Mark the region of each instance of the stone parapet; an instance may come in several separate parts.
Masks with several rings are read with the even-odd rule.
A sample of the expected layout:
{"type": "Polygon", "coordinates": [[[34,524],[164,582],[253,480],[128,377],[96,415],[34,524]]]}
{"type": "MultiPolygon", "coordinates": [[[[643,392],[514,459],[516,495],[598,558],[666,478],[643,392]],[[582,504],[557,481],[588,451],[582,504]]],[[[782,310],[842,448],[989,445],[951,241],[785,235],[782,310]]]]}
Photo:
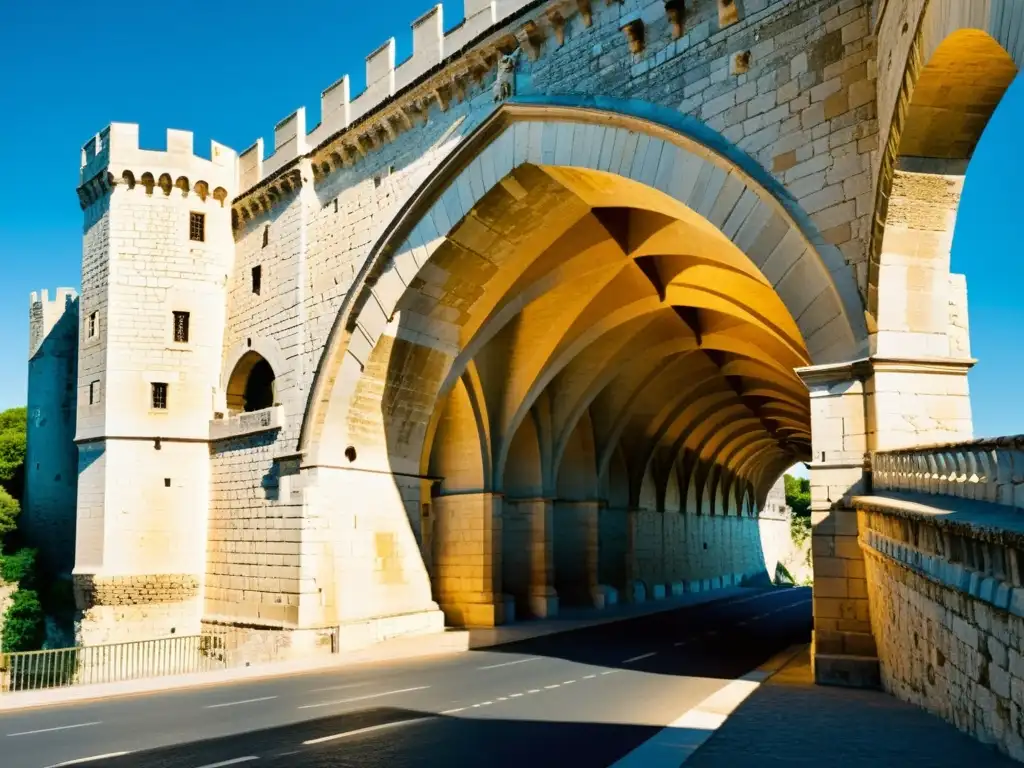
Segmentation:
{"type": "Polygon", "coordinates": [[[199,595],[199,582],[196,576],[185,574],[160,574],[109,576],[98,576],[91,574],[74,574],[73,581],[75,600],[79,610],[85,611],[95,606],[127,606],[185,602],[199,595]]]}
{"type": "Polygon", "coordinates": [[[873,457],[873,486],[876,491],[896,491],[983,501],[1019,509],[1024,508],[1024,435],[927,445],[875,453],[873,457]]]}
{"type": "Polygon", "coordinates": [[[284,425],[284,410],[283,406],[278,405],[256,411],[238,414],[229,418],[210,420],[210,441],[245,436],[269,431],[280,430],[284,425]]]}
{"type": "Polygon", "coordinates": [[[1024,523],[1011,520],[1017,513],[988,502],[901,493],[851,498],[857,511],[866,572],[873,632],[877,643],[883,688],[954,723],[957,727],[1019,760],[1024,759],[1024,728],[1018,715],[1024,702],[1024,589],[1018,555],[1024,542],[1024,523]]]}

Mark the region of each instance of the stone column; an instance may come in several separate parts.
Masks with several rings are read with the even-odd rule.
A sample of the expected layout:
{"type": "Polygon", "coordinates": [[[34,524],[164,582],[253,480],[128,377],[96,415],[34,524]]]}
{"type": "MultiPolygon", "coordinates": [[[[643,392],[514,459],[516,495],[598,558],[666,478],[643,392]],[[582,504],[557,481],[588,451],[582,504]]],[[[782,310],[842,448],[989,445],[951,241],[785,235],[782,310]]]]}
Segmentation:
{"type": "Polygon", "coordinates": [[[467,493],[433,498],[431,505],[433,520],[432,555],[435,594],[448,622],[458,626],[495,626],[506,621],[502,596],[502,497],[492,493],[467,493]]]}
{"type": "Polygon", "coordinates": [[[628,514],[626,509],[601,505],[599,512],[599,583],[615,588],[618,592],[624,594],[626,590],[626,559],[628,551],[627,533],[628,527],[628,514]]]}
{"type": "Polygon", "coordinates": [[[527,610],[530,615],[540,618],[552,617],[558,614],[559,599],[554,584],[554,521],[553,500],[549,498],[507,499],[505,505],[506,540],[504,547],[505,564],[504,568],[505,588],[515,596],[517,605],[527,610]]]}
{"type": "Polygon", "coordinates": [[[644,590],[636,586],[639,578],[640,568],[637,547],[640,537],[640,510],[631,507],[626,512],[625,582],[623,597],[624,602],[643,602],[647,596],[644,590]]]}
{"type": "Polygon", "coordinates": [[[964,176],[948,173],[945,160],[903,159],[902,164],[914,170],[897,170],[894,174],[879,265],[877,329],[872,338],[872,377],[868,384],[870,449],[887,450],[913,445],[971,440],[973,429],[966,374],[975,361],[970,357],[966,282],[963,276],[950,274],[950,251],[964,176]]]}
{"type": "Polygon", "coordinates": [[[555,583],[561,602],[583,605],[595,605],[598,599],[599,516],[601,504],[597,501],[568,501],[560,500],[555,503],[556,556],[555,583]]]}
{"type": "Polygon", "coordinates": [[[812,555],[814,569],[812,660],[816,682],[874,688],[878,683],[877,653],[871,629],[863,557],[858,540],[857,516],[846,500],[849,496],[864,492],[867,442],[867,416],[864,379],[871,373],[867,360],[856,364],[843,364],[801,369],[800,373],[809,390],[811,409],[812,453],[811,474],[812,555]]]}

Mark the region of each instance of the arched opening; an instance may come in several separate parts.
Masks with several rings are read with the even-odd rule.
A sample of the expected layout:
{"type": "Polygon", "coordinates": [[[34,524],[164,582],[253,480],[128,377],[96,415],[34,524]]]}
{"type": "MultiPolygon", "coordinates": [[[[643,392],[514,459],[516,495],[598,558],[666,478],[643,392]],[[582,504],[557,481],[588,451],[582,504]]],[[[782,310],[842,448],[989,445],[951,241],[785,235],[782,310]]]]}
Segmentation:
{"type": "Polygon", "coordinates": [[[251,412],[268,408],[276,404],[276,379],[274,371],[269,362],[256,352],[250,351],[244,354],[236,364],[229,379],[226,396],[227,408],[232,415],[244,412],[251,412]]]}
{"type": "Polygon", "coordinates": [[[341,445],[358,445],[356,472],[420,472],[440,489],[431,507],[463,510],[451,542],[434,542],[433,551],[459,552],[432,581],[458,579],[471,590],[435,595],[448,617],[499,616],[505,593],[514,595],[517,615],[551,616],[562,596],[585,602],[601,584],[628,588],[643,572],[655,597],[675,581],[715,575],[719,584],[757,565],[757,554],[732,548],[733,532],[714,519],[715,531],[700,531],[683,519],[702,505],[713,514],[743,523],[727,493],[691,468],[727,465],[727,478],[766,491],[783,467],[811,456],[808,391],[793,369],[850,357],[861,342],[847,307],[847,289],[836,286],[831,269],[782,204],[723,159],[672,144],[666,135],[641,138],[624,127],[578,127],[569,154],[539,146],[562,135],[563,123],[514,122],[465,162],[466,186],[448,169],[426,200],[410,202],[381,262],[368,269],[372,282],[332,339],[353,339],[336,357],[329,349],[318,375],[331,377],[331,393],[315,394],[305,430],[324,457],[341,445]],[[635,161],[613,163],[599,150],[626,142],[635,161]],[[706,535],[714,538],[714,562],[703,556],[706,535]],[[557,536],[559,525],[572,517],[573,535],[557,536]],[[676,519],[664,525],[666,502],[676,519]],[[453,407],[463,424],[453,431],[453,407]],[[588,158],[601,167],[576,166],[588,158]]]}
{"type": "Polygon", "coordinates": [[[895,113],[879,179],[878,219],[885,227],[875,232],[868,281],[868,306],[877,326],[872,351],[880,358],[943,360],[950,375],[943,375],[945,399],[939,407],[931,393],[934,385],[919,377],[919,392],[908,391],[904,374],[876,374],[874,380],[875,404],[900,397],[900,418],[886,420],[887,430],[876,434],[873,450],[884,450],[915,444],[972,439],[973,431],[967,373],[973,362],[969,342],[966,276],[951,272],[952,243],[968,164],[991,117],[1016,74],[1018,68],[1004,46],[989,31],[988,4],[957,5],[953,14],[948,0],[937,0],[926,8],[904,77],[904,96],[895,113]],[[956,28],[962,23],[978,28],[956,28]]]}

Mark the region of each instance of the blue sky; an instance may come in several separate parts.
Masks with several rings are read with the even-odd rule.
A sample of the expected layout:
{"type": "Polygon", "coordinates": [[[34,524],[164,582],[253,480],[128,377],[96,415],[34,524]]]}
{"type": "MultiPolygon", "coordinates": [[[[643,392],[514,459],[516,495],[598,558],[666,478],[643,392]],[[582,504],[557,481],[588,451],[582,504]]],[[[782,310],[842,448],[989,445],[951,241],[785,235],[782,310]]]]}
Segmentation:
{"type": "MultiPolygon", "coordinates": [[[[354,94],[363,88],[365,56],[390,36],[396,35],[399,61],[411,50],[409,23],[428,8],[431,0],[394,0],[384,5],[345,0],[326,3],[294,0],[284,6],[267,0],[179,0],[173,4],[112,0],[99,4],[60,0],[56,3],[3,3],[0,7],[0,145],[4,150],[5,181],[0,186],[0,323],[5,330],[0,348],[0,409],[25,403],[28,294],[33,290],[80,285],[81,216],[75,192],[81,144],[111,121],[138,122],[143,146],[162,147],[166,127],[193,130],[197,148],[207,148],[211,137],[241,151],[261,135],[269,139],[274,123],[305,104],[309,127],[319,120],[319,92],[348,71],[354,94]]],[[[953,269],[967,274],[973,353],[980,361],[970,378],[977,436],[1024,432],[1024,407],[1016,394],[1024,363],[1015,346],[1024,327],[1024,259],[1020,258],[1021,211],[1012,180],[1024,178],[1024,154],[1015,125],[1024,124],[1024,86],[1016,80],[978,147],[968,174],[954,244],[953,269]]],[[[447,28],[462,17],[462,0],[445,4],[447,28]]]]}

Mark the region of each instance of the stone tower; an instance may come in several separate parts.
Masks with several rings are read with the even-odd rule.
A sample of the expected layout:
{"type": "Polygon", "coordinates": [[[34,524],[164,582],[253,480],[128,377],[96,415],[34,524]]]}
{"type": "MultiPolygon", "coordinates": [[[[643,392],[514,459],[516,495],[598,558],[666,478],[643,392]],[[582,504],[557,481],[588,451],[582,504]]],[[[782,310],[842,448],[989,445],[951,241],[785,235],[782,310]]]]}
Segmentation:
{"type": "Polygon", "coordinates": [[[79,449],[75,592],[82,619],[79,640],[88,644],[196,633],[200,623],[209,489],[209,426],[220,379],[227,280],[234,259],[230,199],[236,188],[237,155],[228,148],[213,142],[210,160],[193,155],[193,134],[169,129],[166,152],[140,149],[136,124],[113,124],[84,145],[79,193],[85,216],[78,372],[77,441],[79,449]]]}
{"type": "Polygon", "coordinates": [[[74,564],[74,554],[77,478],[77,451],[74,441],[76,422],[76,384],[78,321],[78,295],[72,288],[58,288],[55,297],[51,299],[47,290],[31,293],[29,321],[30,334],[29,345],[27,420],[27,449],[25,467],[25,490],[20,526],[29,544],[39,550],[43,566],[48,573],[69,576],[74,564]]]}

